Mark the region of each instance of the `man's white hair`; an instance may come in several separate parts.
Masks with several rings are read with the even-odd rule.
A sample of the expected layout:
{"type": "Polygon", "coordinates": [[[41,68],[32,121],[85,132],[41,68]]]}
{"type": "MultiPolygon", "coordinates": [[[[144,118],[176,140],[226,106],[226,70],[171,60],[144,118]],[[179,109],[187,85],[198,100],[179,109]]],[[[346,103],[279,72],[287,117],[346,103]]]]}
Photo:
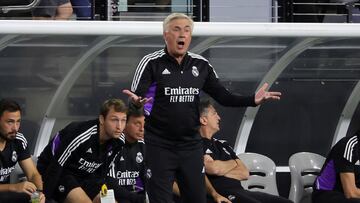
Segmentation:
{"type": "Polygon", "coordinates": [[[179,19],[186,19],[190,22],[191,30],[192,33],[193,29],[194,24],[192,19],[188,16],[182,13],[173,13],[169,15],[164,19],[163,24],[163,32],[167,31],[168,29],[169,24],[174,20],[179,19]]]}

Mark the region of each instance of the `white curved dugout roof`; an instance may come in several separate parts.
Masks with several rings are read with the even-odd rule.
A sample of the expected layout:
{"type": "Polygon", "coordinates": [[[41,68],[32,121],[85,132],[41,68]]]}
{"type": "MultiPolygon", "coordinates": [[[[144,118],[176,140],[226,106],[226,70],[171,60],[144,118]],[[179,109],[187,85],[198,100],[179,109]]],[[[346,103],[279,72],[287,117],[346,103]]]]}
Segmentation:
{"type": "MultiPolygon", "coordinates": [[[[281,101],[267,103],[259,108],[238,109],[218,107],[222,118],[222,131],[218,136],[228,140],[234,144],[236,152],[253,151],[267,155],[276,161],[278,165],[287,165],[287,160],[290,155],[299,151],[311,151],[325,155],[333,143],[342,137],[352,133],[360,126],[360,111],[358,105],[360,96],[360,25],[351,24],[223,23],[195,23],[194,33],[191,51],[201,54],[209,59],[226,87],[232,91],[241,94],[251,94],[266,81],[270,84],[270,90],[281,91],[283,95],[281,101]]],[[[121,90],[129,87],[137,62],[146,54],[164,47],[162,37],[162,22],[39,21],[0,21],[0,98],[11,97],[20,102],[25,109],[22,130],[31,142],[34,154],[39,154],[52,135],[71,121],[89,119],[97,115],[99,105],[108,97],[118,97],[126,99],[121,90]]]]}

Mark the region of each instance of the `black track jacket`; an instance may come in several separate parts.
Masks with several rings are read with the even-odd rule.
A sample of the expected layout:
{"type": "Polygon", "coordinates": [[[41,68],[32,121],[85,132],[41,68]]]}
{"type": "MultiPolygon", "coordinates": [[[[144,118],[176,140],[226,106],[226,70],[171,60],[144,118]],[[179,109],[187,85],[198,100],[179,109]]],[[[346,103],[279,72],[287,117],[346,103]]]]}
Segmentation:
{"type": "Polygon", "coordinates": [[[199,121],[199,114],[198,105],[200,100],[199,96],[202,91],[206,92],[218,102],[225,106],[256,106],[254,99],[254,95],[250,96],[243,96],[235,95],[226,90],[221,84],[215,71],[211,65],[206,59],[199,55],[189,52],[185,56],[180,65],[172,56],[170,56],[165,48],[145,56],[138,65],[134,76],[131,88],[132,92],[142,97],[154,97],[150,103],[145,104],[144,109],[146,114],[145,131],[145,142],[148,144],[153,144],[164,147],[181,147],[188,148],[192,146],[201,147],[201,138],[198,133],[199,121]]]}

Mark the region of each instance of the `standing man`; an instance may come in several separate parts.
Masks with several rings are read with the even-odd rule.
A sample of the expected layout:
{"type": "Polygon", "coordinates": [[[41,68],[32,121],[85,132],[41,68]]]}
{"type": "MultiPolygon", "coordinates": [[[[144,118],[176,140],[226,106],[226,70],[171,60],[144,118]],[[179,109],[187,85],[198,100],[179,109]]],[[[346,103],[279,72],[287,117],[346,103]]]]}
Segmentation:
{"type": "Polygon", "coordinates": [[[206,173],[214,188],[222,195],[226,197],[234,203],[293,203],[290,200],[277,196],[261,192],[257,192],[245,190],[241,185],[241,180],[246,180],[249,175],[249,171],[243,163],[237,156],[230,145],[225,141],[213,138],[214,134],[220,130],[219,126],[220,118],[211,102],[208,100],[201,102],[199,107],[200,115],[200,121],[201,125],[200,130],[200,134],[203,139],[204,164],[206,173]]]}
{"type": "Polygon", "coordinates": [[[312,202],[319,203],[360,203],[360,147],[359,143],[360,137],[360,130],[355,135],[346,137],[343,138],[334,145],[328,155],[319,175],[314,183],[314,190],[312,194],[312,202]]]}
{"type": "Polygon", "coordinates": [[[21,119],[21,107],[14,101],[6,99],[2,99],[0,102],[0,202],[28,203],[32,194],[37,191],[40,193],[40,202],[45,203],[45,197],[42,193],[43,186],[41,177],[32,160],[29,151],[26,138],[19,131],[21,119]],[[10,174],[15,168],[17,161],[27,177],[27,181],[18,183],[10,184],[10,174]]]}
{"type": "MultiPolygon", "coordinates": [[[[144,131],[145,117],[143,113],[143,108],[139,109],[129,108],[127,116],[127,121],[124,133],[121,138],[125,140],[125,145],[121,151],[116,156],[110,165],[110,171],[108,174],[108,183],[110,183],[110,187],[114,189],[116,200],[122,203],[144,203],[145,199],[145,163],[145,154],[144,131]]],[[[208,192],[213,198],[215,202],[220,203],[231,202],[216,192],[216,191],[206,177],[206,188],[208,192]]],[[[179,197],[180,193],[176,181],[174,184],[174,191],[179,197]]]]}
{"type": "Polygon", "coordinates": [[[145,131],[146,152],[147,158],[146,162],[148,169],[149,179],[148,194],[151,203],[167,203],[172,201],[172,185],[176,177],[183,201],[187,203],[205,203],[205,191],[203,163],[203,156],[201,138],[198,131],[199,123],[199,115],[198,108],[200,92],[203,90],[224,106],[256,106],[268,99],[280,99],[280,92],[266,92],[267,83],[253,96],[240,96],[231,94],[222,86],[214,69],[206,59],[201,56],[188,51],[192,36],[193,22],[188,16],[178,13],[172,13],[163,21],[163,36],[166,44],[165,48],[145,56],[140,62],[136,70],[130,91],[126,90],[122,91],[131,98],[133,105],[140,107],[145,103],[144,110],[146,114],[145,131]]]}
{"type": "Polygon", "coordinates": [[[144,117],[142,109],[138,109],[130,108],[127,115],[127,120],[125,129],[121,139],[125,140],[125,146],[116,155],[110,166],[110,170],[108,174],[108,178],[109,186],[114,189],[115,197],[118,202],[125,203],[144,203],[145,199],[145,155],[144,130],[145,117],[144,117]]]}
{"type": "Polygon", "coordinates": [[[123,146],[123,142],[120,138],[126,123],[126,118],[127,108],[121,99],[110,99],[105,101],[100,110],[100,114],[98,119],[88,121],[71,123],[57,133],[41,154],[38,161],[38,168],[44,179],[44,191],[48,198],[51,198],[59,202],[74,203],[89,203],[95,201],[99,201],[99,194],[101,187],[105,182],[108,166],[116,153],[123,146]]]}

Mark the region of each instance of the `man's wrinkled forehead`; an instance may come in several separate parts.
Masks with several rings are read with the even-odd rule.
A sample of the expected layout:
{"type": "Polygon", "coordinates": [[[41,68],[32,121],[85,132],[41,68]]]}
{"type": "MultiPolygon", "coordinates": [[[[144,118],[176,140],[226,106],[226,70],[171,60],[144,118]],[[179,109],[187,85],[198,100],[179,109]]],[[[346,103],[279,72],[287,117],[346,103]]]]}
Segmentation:
{"type": "Polygon", "coordinates": [[[169,26],[170,27],[182,29],[183,28],[191,29],[191,25],[188,23],[185,24],[177,22],[172,22],[174,23],[170,23],[169,26]]]}
{"type": "Polygon", "coordinates": [[[180,26],[180,24],[185,24],[185,26],[192,30],[193,30],[193,22],[187,18],[181,17],[175,17],[177,18],[168,19],[170,20],[163,25],[164,27],[164,31],[167,31],[167,29],[171,28],[169,27],[180,26]]]}

